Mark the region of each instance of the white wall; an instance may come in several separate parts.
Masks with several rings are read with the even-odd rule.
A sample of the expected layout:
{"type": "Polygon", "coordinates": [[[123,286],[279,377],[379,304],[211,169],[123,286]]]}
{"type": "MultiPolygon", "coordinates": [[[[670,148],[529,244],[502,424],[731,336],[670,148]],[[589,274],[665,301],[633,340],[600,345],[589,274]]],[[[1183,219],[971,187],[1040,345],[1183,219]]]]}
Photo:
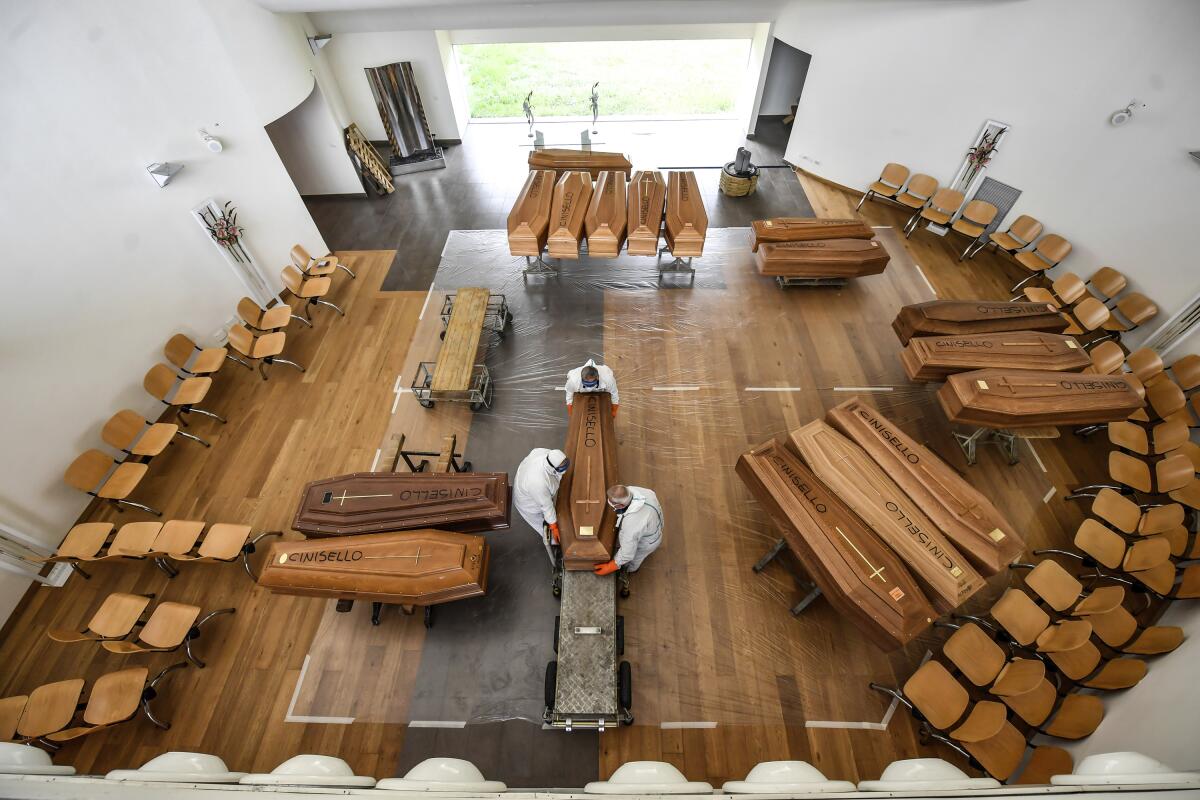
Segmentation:
{"type": "MultiPolygon", "coordinates": [[[[243,288],[189,213],[209,196],[236,202],[251,250],[265,265],[274,266],[296,241],[318,250],[324,243],[262,128],[263,113],[304,98],[292,96],[311,76],[279,82],[280,103],[269,103],[267,73],[259,73],[259,90],[246,92],[224,46],[221,34],[267,13],[240,0],[66,0],[1,5],[0,102],[7,113],[0,158],[0,239],[13,262],[9,302],[0,318],[3,370],[0,405],[5,451],[0,463],[0,521],[55,548],[88,499],[61,483],[62,470],[81,450],[100,445],[98,431],[105,418],[124,406],[153,415],[161,407],[141,390],[141,379],[170,335],[180,330],[205,340],[228,320],[243,288]],[[174,183],[160,190],[144,170],[147,164],[165,159],[186,164],[174,183]],[[207,152],[195,131],[205,125],[227,144],[222,155],[207,152]]],[[[12,597],[10,578],[0,575],[0,597],[12,597]]],[[[11,609],[0,602],[0,617],[11,609]]]]}
{"type": "Polygon", "coordinates": [[[1076,250],[1063,266],[1083,275],[1106,263],[1120,268],[1169,315],[1200,288],[1200,275],[1192,242],[1200,190],[1200,169],[1185,153],[1197,146],[1200,123],[1200,46],[1200,4],[1192,0],[1012,0],[1008,2],[897,0],[795,0],[777,19],[774,35],[813,56],[786,158],[794,164],[846,186],[867,186],[886,161],[897,161],[949,182],[984,120],[991,117],[1013,126],[988,173],[1025,191],[1012,214],[1030,213],[1073,242],[1076,250]],[[1131,124],[1117,130],[1106,123],[1109,114],[1133,98],[1149,105],[1131,124]],[[937,78],[921,78],[922,70],[937,71],[937,78]]]}
{"type": "Polygon", "coordinates": [[[332,194],[365,194],[360,179],[346,152],[341,128],[335,121],[320,87],[314,85],[310,95],[294,109],[266,126],[267,133],[298,191],[302,196],[332,194]]]}
{"type": "Polygon", "coordinates": [[[436,33],[432,30],[394,30],[366,33],[338,33],[322,51],[341,90],[350,120],[356,123],[370,140],[386,141],[386,135],[364,71],[364,67],[374,67],[402,61],[410,61],[430,126],[437,139],[460,139],[460,127],[465,127],[466,119],[460,124],[456,114],[436,33]]]}

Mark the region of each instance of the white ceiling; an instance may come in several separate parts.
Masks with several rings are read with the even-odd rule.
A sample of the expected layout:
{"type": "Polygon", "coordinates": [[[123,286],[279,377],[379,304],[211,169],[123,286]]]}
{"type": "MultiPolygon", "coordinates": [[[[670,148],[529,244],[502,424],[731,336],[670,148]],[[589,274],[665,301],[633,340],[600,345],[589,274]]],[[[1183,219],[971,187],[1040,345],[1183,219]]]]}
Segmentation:
{"type": "MultiPolygon", "coordinates": [[[[262,7],[273,12],[329,12],[371,10],[405,9],[452,6],[489,6],[512,5],[514,0],[254,0],[262,7]]],[[[558,4],[571,3],[595,5],[613,0],[520,0],[520,5],[558,4]]],[[[728,0],[693,0],[697,2],[708,3],[728,2],[728,0]]]]}

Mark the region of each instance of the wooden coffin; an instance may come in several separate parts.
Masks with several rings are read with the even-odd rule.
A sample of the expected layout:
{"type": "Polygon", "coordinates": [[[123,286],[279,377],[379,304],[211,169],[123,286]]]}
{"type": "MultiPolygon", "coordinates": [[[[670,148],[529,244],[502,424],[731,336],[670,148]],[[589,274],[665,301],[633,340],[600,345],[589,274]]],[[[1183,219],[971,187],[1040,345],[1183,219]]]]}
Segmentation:
{"type": "Polygon", "coordinates": [[[281,541],[272,543],[257,582],[274,593],[413,605],[427,606],[482,595],[486,592],[489,549],[483,536],[434,530],[411,531],[355,536],[332,540],[281,541]]]}
{"type": "Polygon", "coordinates": [[[587,172],[580,171],[563,172],[555,185],[551,207],[551,220],[548,241],[548,255],[559,258],[578,259],[581,238],[584,234],[584,220],[593,192],[591,179],[587,172]]]}
{"type": "Polygon", "coordinates": [[[627,228],[626,191],[626,177],[624,173],[606,170],[599,173],[585,217],[585,228],[588,246],[588,253],[590,257],[617,258],[625,242],[627,228]]]}
{"type": "Polygon", "coordinates": [[[884,417],[878,410],[855,397],[826,412],[826,421],[865,451],[929,518],[960,552],[984,575],[990,576],[1003,570],[1024,551],[1024,542],[1013,526],[989,500],[937,456],[884,417]]]}
{"type": "Polygon", "coordinates": [[[756,220],[752,222],[753,238],[752,251],[757,252],[762,243],[792,242],[837,239],[870,239],[874,237],[874,231],[862,221],[857,219],[830,219],[799,217],[781,217],[764,220],[756,220]]]}
{"type": "Polygon", "coordinates": [[[875,644],[887,651],[903,645],[930,625],[937,614],[904,564],[861,520],[785,447],[773,440],[740,455],[736,471],[779,528],[788,546],[832,606],[862,630],[875,644]]]}
{"type": "Polygon", "coordinates": [[[944,335],[961,335],[1007,331],[1028,330],[1060,333],[1066,329],[1068,322],[1052,305],[1040,303],[997,301],[972,301],[938,300],[903,306],[893,322],[893,328],[903,345],[915,336],[944,335]]]}
{"type": "Polygon", "coordinates": [[[292,526],[296,530],[312,536],[331,536],[436,527],[468,532],[495,530],[509,527],[510,492],[507,473],[382,473],[362,472],[314,481],[305,487],[292,526]]]}
{"type": "Polygon", "coordinates": [[[1031,331],[1014,331],[960,336],[919,336],[911,338],[901,353],[901,360],[909,379],[919,382],[943,381],[948,374],[984,368],[1023,369],[1074,372],[1090,366],[1091,360],[1084,348],[1072,337],[1059,334],[1031,331]]]}
{"type": "Polygon", "coordinates": [[[611,560],[615,547],[616,514],[606,502],[606,488],[618,483],[616,438],[611,411],[611,396],[606,392],[575,394],[564,451],[572,463],[560,483],[556,504],[562,551],[566,570],[590,569],[596,564],[611,560]]]}
{"type": "Polygon", "coordinates": [[[1127,378],[1117,375],[1090,375],[1031,370],[984,369],[950,375],[938,393],[938,400],[950,421],[973,426],[1003,429],[1051,426],[1077,426],[1123,420],[1145,404],[1127,378]]]}
{"type": "Polygon", "coordinates": [[[707,213],[696,180],[695,173],[690,171],[670,171],[668,175],[664,229],[667,243],[673,258],[702,257],[708,222],[707,213]]]}
{"type": "Polygon", "coordinates": [[[888,264],[890,257],[886,249],[878,240],[845,239],[762,244],[754,256],[759,273],[768,276],[817,278],[849,278],[882,273],[888,264]]]}
{"type": "Polygon", "coordinates": [[[959,606],[984,585],[982,577],[916,505],[863,450],[820,420],[816,420],[790,434],[790,442],[800,453],[818,477],[870,526],[881,539],[904,561],[921,583],[935,607],[942,611],[950,611],[959,606]]]}
{"type": "Polygon", "coordinates": [[[530,172],[509,214],[507,224],[509,248],[512,255],[538,257],[546,244],[549,226],[554,183],[554,171],[535,170],[530,172]]]}
{"type": "Polygon", "coordinates": [[[654,256],[658,254],[659,234],[663,217],[666,187],[661,174],[656,171],[640,171],[635,173],[628,187],[627,212],[627,231],[628,239],[627,252],[631,255],[654,256]]]}
{"type": "Polygon", "coordinates": [[[593,179],[598,178],[600,171],[613,171],[623,173],[627,178],[633,165],[625,155],[618,153],[584,150],[545,148],[532,150],[528,157],[529,170],[552,170],[559,174],[565,171],[580,170],[588,172],[593,179]]]}

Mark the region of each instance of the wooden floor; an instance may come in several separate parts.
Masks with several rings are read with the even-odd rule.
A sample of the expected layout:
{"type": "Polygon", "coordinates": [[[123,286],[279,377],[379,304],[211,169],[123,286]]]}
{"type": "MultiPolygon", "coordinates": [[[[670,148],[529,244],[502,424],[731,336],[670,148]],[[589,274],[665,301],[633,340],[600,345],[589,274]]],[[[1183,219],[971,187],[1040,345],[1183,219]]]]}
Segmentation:
{"type": "MultiPolygon", "coordinates": [[[[634,579],[634,594],[625,607],[628,657],[634,661],[637,725],[601,736],[600,774],[632,759],[673,761],[690,779],[738,779],[759,760],[805,758],[836,779],[874,778],[889,761],[932,752],[918,746],[910,718],[900,709],[885,730],[806,727],[811,722],[881,722],[888,705],[865,687],[870,679],[895,684],[922,659],[930,639],[886,656],[847,630],[823,603],[796,620],[786,610],[800,594],[783,561],[756,577],[748,569],[776,535],[731,469],[739,450],[802,424],[848,396],[835,386],[893,387],[867,397],[957,467],[1009,513],[1033,546],[1062,543],[1081,515],[1061,500],[1064,487],[1102,476],[1104,445],[1071,438],[1037,443],[1016,468],[985,448],[976,467],[966,468],[926,388],[907,384],[897,358],[899,347],[888,326],[898,304],[932,298],[1004,298],[1016,272],[988,253],[963,266],[954,259],[961,244],[921,232],[902,245],[899,209],[875,202],[862,210],[895,255],[888,272],[860,288],[783,291],[749,273],[725,276],[738,295],[721,291],[609,293],[605,302],[605,354],[621,379],[621,469],[624,480],[656,489],[669,519],[664,546],[634,579]],[[662,383],[704,385],[696,392],[655,392],[662,383]],[[660,728],[662,722],[715,723],[711,728],[660,728]],[[640,336],[629,336],[631,320],[649,320],[640,336]],[[761,387],[801,387],[798,392],[751,392],[761,387]]],[[[110,591],[156,592],[159,598],[239,610],[210,624],[197,648],[209,668],[177,673],[166,681],[155,708],[175,724],[166,734],[140,720],[66,746],[56,760],[88,773],[136,765],[168,749],[218,753],[234,770],[267,770],[301,751],[338,754],[364,775],[391,776],[404,741],[405,693],[424,633],[419,621],[388,613],[379,629],[364,625],[365,603],[349,615],[333,614],[326,600],[271,596],[255,589],[238,566],[190,566],[173,582],[148,564],[97,564],[93,581],[72,577],[66,589],[38,589],[12,618],[0,643],[0,696],[26,691],[44,682],[120,669],[126,660],[89,645],[52,644],[43,634],[47,627],[79,627],[110,591]],[[353,724],[305,723],[304,717],[353,716],[353,724]],[[294,694],[301,669],[308,670],[302,692],[294,694]]],[[[348,312],[344,319],[318,308],[314,330],[291,327],[286,355],[309,367],[304,375],[279,366],[267,384],[232,363],[217,376],[208,406],[230,417],[228,426],[198,420],[197,432],[215,442],[210,451],[183,441],[156,462],[136,498],[163,509],[168,516],[249,522],[258,530],[287,528],[301,487],[312,478],[371,468],[389,469],[396,434],[406,433],[411,447],[436,450],[443,434],[455,432],[465,448],[471,412],[458,403],[421,411],[410,395],[393,395],[395,381],[437,350],[439,294],[378,291],[395,251],[342,253],[359,278],[337,277],[332,299],[348,312]]],[[[852,216],[857,197],[802,175],[803,189],[820,216],[852,216]]],[[[114,512],[99,510],[87,519],[116,519],[114,512]]],[[[176,660],[162,655],[151,662],[152,670],[176,660]]]]}

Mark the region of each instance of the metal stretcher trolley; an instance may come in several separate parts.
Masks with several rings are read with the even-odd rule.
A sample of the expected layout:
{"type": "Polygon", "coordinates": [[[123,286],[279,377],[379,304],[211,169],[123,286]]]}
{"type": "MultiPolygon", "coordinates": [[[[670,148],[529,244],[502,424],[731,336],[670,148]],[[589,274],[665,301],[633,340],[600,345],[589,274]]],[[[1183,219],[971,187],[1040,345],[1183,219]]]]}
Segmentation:
{"type": "Polygon", "coordinates": [[[485,364],[475,362],[480,352],[480,341],[484,330],[502,336],[513,318],[503,294],[491,294],[487,288],[465,288],[446,297],[440,314],[444,328],[441,334],[442,342],[437,362],[421,362],[411,385],[412,392],[422,407],[432,408],[437,400],[471,403],[471,409],[490,408],[493,392],[491,375],[485,364]]]}

